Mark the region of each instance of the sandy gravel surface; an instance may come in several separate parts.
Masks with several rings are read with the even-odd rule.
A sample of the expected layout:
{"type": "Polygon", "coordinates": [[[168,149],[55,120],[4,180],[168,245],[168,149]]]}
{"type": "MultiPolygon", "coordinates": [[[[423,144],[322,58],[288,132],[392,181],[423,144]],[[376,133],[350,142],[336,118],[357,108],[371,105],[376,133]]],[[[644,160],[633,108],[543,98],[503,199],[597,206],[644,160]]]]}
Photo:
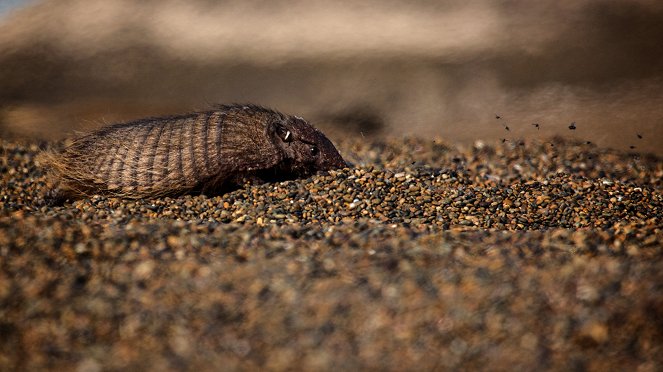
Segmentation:
{"type": "Polygon", "coordinates": [[[356,164],[355,168],[328,172],[303,180],[245,187],[224,195],[201,195],[138,201],[96,197],[50,208],[39,203],[44,170],[35,162],[38,145],[1,142],[0,171],[0,370],[224,370],[488,369],[495,370],[591,370],[624,369],[655,372],[663,362],[663,235],[661,228],[663,160],[659,157],[624,153],[559,140],[537,143],[479,143],[463,149],[435,140],[390,138],[371,141],[337,141],[342,154],[356,164]]]}

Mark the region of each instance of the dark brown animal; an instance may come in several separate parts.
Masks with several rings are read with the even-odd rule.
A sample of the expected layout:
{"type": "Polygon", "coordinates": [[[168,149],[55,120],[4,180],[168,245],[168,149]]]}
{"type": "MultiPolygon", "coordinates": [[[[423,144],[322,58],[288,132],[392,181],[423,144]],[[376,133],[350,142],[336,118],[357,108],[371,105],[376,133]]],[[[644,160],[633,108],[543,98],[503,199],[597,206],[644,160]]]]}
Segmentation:
{"type": "Polygon", "coordinates": [[[327,137],[301,118],[287,115],[254,105],[229,105],[213,110],[169,117],[151,118],[109,126],[75,139],[60,152],[45,152],[46,163],[51,167],[52,182],[46,197],[52,202],[95,194],[109,195],[135,199],[184,194],[190,192],[217,193],[226,188],[234,186],[248,179],[261,181],[282,180],[308,176],[317,171],[345,167],[346,163],[327,137]]]}

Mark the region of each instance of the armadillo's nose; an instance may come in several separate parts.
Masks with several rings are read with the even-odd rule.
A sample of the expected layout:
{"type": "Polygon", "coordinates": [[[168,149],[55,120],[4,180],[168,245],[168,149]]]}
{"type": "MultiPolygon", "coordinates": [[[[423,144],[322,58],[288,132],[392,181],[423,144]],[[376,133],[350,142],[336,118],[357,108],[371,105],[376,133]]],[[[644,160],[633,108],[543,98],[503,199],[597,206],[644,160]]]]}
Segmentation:
{"type": "Polygon", "coordinates": [[[334,168],[342,168],[351,167],[352,165],[342,158],[342,156],[336,150],[334,155],[332,159],[330,159],[330,165],[334,168]]]}
{"type": "Polygon", "coordinates": [[[336,169],[350,167],[350,166],[339,154],[338,157],[334,157],[333,159],[329,159],[326,163],[326,167],[324,168],[331,169],[336,169]]]}
{"type": "Polygon", "coordinates": [[[338,151],[332,143],[328,139],[324,138],[319,144],[321,148],[321,152],[323,155],[321,163],[322,168],[327,169],[332,169],[343,168],[351,166],[342,157],[338,151]]]}

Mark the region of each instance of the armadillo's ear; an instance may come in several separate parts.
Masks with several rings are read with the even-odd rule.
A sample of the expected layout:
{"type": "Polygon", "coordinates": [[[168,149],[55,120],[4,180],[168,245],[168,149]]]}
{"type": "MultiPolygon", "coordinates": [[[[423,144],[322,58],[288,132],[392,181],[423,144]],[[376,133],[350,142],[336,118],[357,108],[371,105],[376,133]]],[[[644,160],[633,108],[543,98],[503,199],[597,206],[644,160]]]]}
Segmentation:
{"type": "Polygon", "coordinates": [[[273,122],[271,125],[270,132],[282,142],[292,142],[294,136],[292,132],[281,122],[273,122]]]}

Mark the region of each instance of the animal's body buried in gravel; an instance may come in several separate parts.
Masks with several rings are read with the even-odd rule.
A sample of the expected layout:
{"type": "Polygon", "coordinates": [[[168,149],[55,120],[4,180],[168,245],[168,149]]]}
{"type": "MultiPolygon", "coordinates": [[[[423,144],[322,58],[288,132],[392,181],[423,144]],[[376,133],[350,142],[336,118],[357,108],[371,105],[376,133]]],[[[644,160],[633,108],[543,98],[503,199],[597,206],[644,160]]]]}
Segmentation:
{"type": "Polygon", "coordinates": [[[68,199],[98,194],[137,199],[198,192],[207,193],[218,193],[249,180],[264,182],[306,177],[318,171],[345,167],[346,163],[329,139],[303,119],[253,105],[226,105],[213,110],[176,116],[145,119],[109,126],[74,139],[60,152],[48,151],[43,154],[43,158],[52,171],[45,198],[50,203],[60,203],[68,199]]]}

